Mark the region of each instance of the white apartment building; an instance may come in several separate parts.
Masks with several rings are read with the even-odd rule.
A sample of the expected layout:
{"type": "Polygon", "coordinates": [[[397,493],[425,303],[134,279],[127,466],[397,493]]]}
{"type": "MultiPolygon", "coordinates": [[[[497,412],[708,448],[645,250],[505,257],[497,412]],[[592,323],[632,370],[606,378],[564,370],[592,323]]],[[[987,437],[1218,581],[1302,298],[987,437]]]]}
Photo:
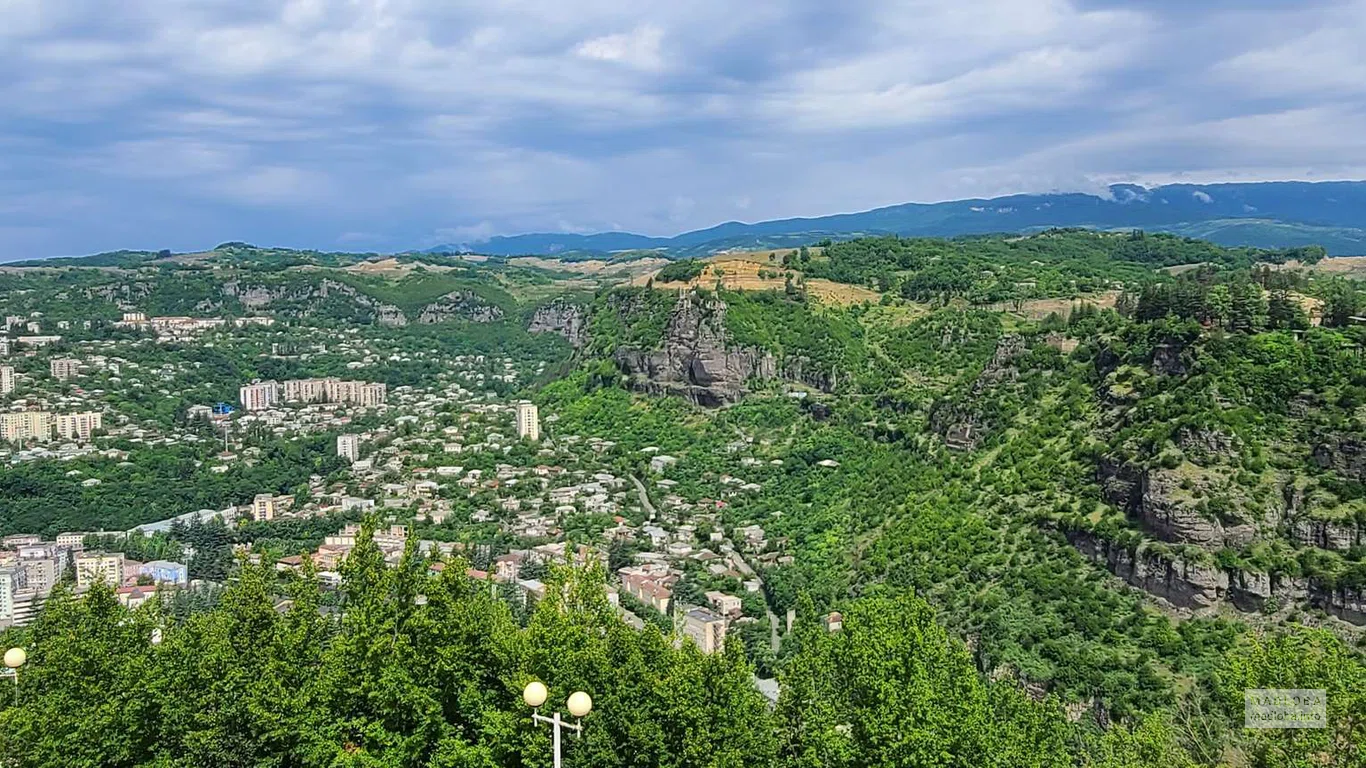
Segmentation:
{"type": "Polygon", "coordinates": [[[55,358],[50,361],[49,365],[51,375],[59,381],[64,381],[78,375],[81,361],[73,358],[55,358]]]}
{"type": "Polygon", "coordinates": [[[58,438],[83,442],[89,442],[94,432],[102,428],[102,414],[95,412],[85,412],[72,414],[58,414],[55,419],[58,438]]]}
{"type": "Polygon", "coordinates": [[[77,554],[75,560],[77,583],[77,589],[86,589],[98,582],[103,582],[116,587],[122,582],[124,565],[124,556],[120,553],[108,553],[93,552],[77,554]]]}
{"type": "Polygon", "coordinates": [[[528,401],[520,401],[516,407],[516,424],[519,438],[539,442],[539,421],[538,406],[528,401]]]}
{"type": "Polygon", "coordinates": [[[359,459],[360,455],[360,439],[359,435],[351,434],[339,435],[336,444],[336,451],[337,455],[344,458],[349,462],[353,463],[359,459]]]}
{"type": "Polygon", "coordinates": [[[248,411],[264,410],[278,405],[280,401],[281,391],[280,385],[274,381],[268,381],[255,383],[239,388],[239,399],[244,409],[248,411]]]}
{"type": "Polygon", "coordinates": [[[26,571],[22,566],[15,564],[0,567],[0,626],[13,621],[15,610],[16,596],[27,587],[26,571]]]}
{"type": "Polygon", "coordinates": [[[7,442],[16,443],[34,440],[46,440],[50,438],[52,430],[52,421],[50,413],[43,411],[23,411],[0,414],[0,440],[7,442]]]}
{"type": "Polygon", "coordinates": [[[333,378],[286,380],[283,385],[283,393],[285,402],[322,403],[341,403],[367,407],[385,403],[387,396],[387,384],[345,380],[333,378]]]}
{"type": "Polygon", "coordinates": [[[7,395],[13,392],[15,388],[15,372],[13,366],[0,366],[0,395],[7,395]]]}
{"type": "Polygon", "coordinates": [[[65,547],[72,551],[79,551],[84,549],[84,539],[87,534],[83,532],[69,532],[56,535],[55,541],[58,546],[65,547]]]}

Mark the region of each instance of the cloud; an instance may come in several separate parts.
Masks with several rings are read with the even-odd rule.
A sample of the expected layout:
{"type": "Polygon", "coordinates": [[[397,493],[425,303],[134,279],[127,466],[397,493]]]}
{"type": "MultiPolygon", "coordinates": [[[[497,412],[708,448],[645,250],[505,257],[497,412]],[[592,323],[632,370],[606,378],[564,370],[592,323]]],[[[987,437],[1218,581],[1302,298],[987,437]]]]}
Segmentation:
{"type": "Polygon", "coordinates": [[[643,25],[628,33],[622,33],[593,38],[582,42],[574,48],[574,54],[585,59],[621,63],[641,69],[651,70],[662,68],[663,60],[661,53],[662,30],[652,25],[643,25]]]}
{"type": "Polygon", "coordinates": [[[729,220],[824,214],[902,202],[1047,190],[1100,190],[1108,182],[1366,176],[1366,77],[1357,42],[1366,31],[1366,3],[1359,0],[1128,3],[1117,0],[866,0],[837,4],[814,0],[737,4],[731,0],[433,3],[422,0],[127,0],[114,15],[95,0],[0,0],[0,259],[137,246],[197,248],[230,239],[325,247],[338,242],[397,248],[519,232],[623,228],[659,235],[729,220]]]}

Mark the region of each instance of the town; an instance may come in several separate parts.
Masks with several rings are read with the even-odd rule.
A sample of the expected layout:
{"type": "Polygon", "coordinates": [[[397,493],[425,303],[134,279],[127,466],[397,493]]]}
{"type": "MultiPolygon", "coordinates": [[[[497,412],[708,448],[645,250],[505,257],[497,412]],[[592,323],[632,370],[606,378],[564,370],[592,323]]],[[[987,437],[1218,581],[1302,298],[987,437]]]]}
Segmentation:
{"type": "MultiPolygon", "coordinates": [[[[81,474],[81,460],[127,462],[130,452],[179,447],[197,450],[199,470],[219,476],[258,462],[271,445],[311,436],[327,440],[336,471],[310,474],[298,489],[269,488],[122,530],[57,531],[48,539],[26,533],[0,541],[0,627],[26,624],[58,583],[69,581],[77,596],[101,579],[115,587],[120,601],[132,609],[149,600],[215,589],[225,570],[206,567],[189,531],[215,526],[232,531],[231,557],[272,565],[284,580],[311,567],[325,587],[341,585],[340,565],[355,545],[364,519],[381,521],[372,538],[390,565],[397,565],[411,538],[437,574],[449,560],[469,563],[468,574],[523,611],[544,596],[546,569],[565,564],[609,568],[608,600],[633,627],[652,622],[692,639],[707,654],[722,651],[731,632],[750,632],[756,643],[776,653],[781,620],[768,609],[757,568],[789,564],[783,539],[770,540],[758,523],[725,525],[720,512],[762,486],[731,474],[715,475],[706,486],[675,480],[680,459],[647,445],[628,455],[607,435],[560,433],[557,416],[513,395],[517,382],[544,369],[545,361],[470,354],[434,361],[430,386],[411,386],[334,376],[239,381],[234,402],[194,402],[170,420],[125,407],[124,393],[154,389],[166,396],[193,374],[193,363],[148,364],[146,350],[194,339],[205,347],[245,346],[264,359],[302,360],[337,355],[354,376],[403,358],[353,330],[308,330],[306,343],[269,318],[160,318],[129,311],[107,326],[128,338],[99,338],[100,325],[83,329],[85,340],[53,341],[56,351],[15,340],[0,373],[8,408],[0,417],[0,455],[13,465],[44,460],[69,463],[72,478],[81,474]],[[315,539],[281,551],[274,530],[303,521],[323,526],[315,539]],[[173,552],[177,559],[138,560],[132,552],[173,552]]],[[[41,319],[11,321],[27,331],[42,330],[41,319]]],[[[93,475],[80,484],[93,493],[102,481],[93,475]]],[[[741,466],[759,467],[759,459],[745,458],[741,466]]],[[[837,630],[837,613],[826,624],[837,630]]]]}

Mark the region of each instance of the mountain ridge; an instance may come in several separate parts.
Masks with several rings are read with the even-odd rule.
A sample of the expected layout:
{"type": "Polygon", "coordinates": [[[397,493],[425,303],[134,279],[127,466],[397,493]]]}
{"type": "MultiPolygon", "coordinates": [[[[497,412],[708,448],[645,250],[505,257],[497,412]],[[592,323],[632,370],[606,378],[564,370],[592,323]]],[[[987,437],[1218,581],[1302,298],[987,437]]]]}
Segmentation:
{"type": "Polygon", "coordinates": [[[859,212],[770,220],[751,223],[731,221],[665,238],[618,231],[588,234],[534,233],[495,237],[425,249],[430,253],[470,252],[497,256],[599,254],[652,250],[676,257],[703,255],[736,248],[789,247],[824,238],[841,239],[870,235],[943,237],[1037,231],[1057,227],[1108,229],[1142,229],[1208,239],[1221,245],[1277,248],[1319,243],[1332,255],[1366,255],[1366,181],[1284,182],[1161,185],[1151,188],[1133,184],[1111,184],[1107,196],[1078,192],[1026,194],[925,203],[903,203],[859,212]]]}

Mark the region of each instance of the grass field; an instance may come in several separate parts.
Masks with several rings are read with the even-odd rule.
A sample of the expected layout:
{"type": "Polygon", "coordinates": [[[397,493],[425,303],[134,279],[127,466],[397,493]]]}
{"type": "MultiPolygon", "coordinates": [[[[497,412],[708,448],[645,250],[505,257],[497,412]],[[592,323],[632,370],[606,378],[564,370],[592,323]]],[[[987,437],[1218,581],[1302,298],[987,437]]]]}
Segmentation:
{"type": "MultiPolygon", "coordinates": [[[[792,248],[779,250],[725,254],[706,259],[706,267],[698,277],[688,282],[653,283],[660,290],[677,290],[686,287],[715,288],[719,280],[724,289],[748,291],[783,290],[786,282],[785,275],[790,272],[796,278],[801,274],[794,270],[784,270],[781,266],[781,255],[792,251],[792,248]],[[772,260],[768,259],[771,254],[777,256],[772,260]]],[[[806,280],[807,294],[822,302],[833,304],[854,304],[867,301],[875,303],[882,297],[878,292],[866,288],[820,279],[806,280]]],[[[632,277],[631,285],[646,285],[657,274],[658,270],[632,277]]]]}

